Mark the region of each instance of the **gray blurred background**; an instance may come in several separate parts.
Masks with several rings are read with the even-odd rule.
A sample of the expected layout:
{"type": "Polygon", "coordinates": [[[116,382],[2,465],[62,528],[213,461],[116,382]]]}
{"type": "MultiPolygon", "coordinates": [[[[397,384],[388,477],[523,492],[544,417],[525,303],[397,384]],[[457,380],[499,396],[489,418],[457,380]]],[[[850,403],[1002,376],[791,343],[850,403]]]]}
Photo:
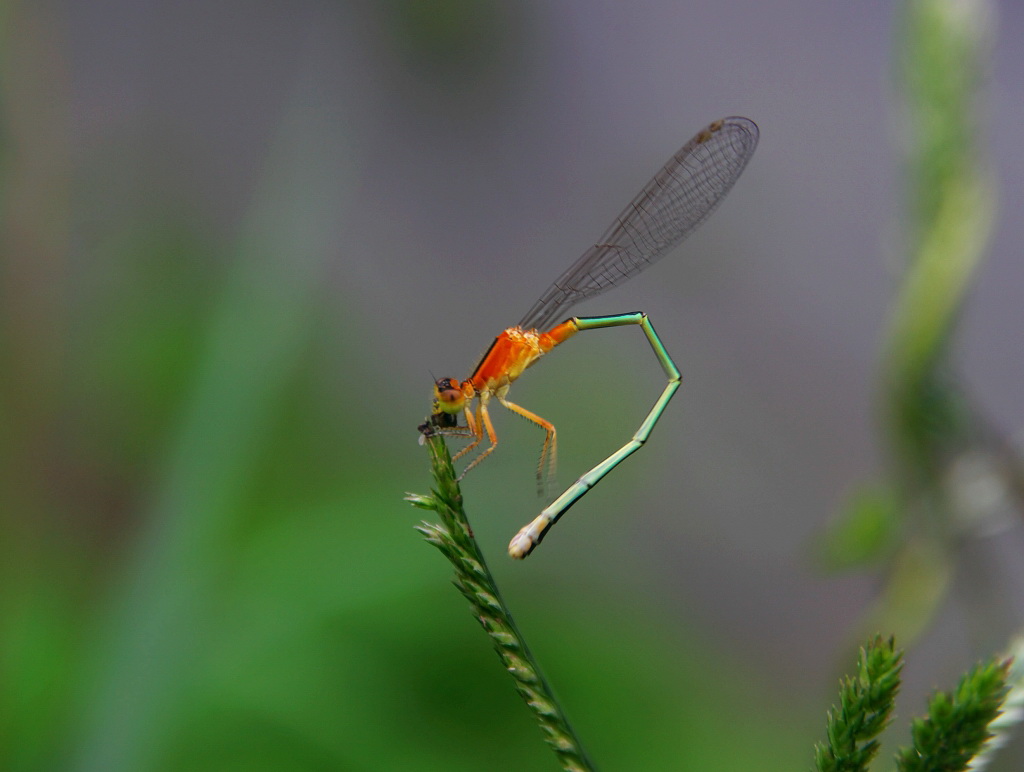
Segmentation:
{"type": "MultiPolygon", "coordinates": [[[[877,412],[880,347],[902,271],[904,123],[894,61],[900,16],[893,3],[707,0],[623,3],[377,2],[116,2],[13,4],[6,10],[7,220],[23,238],[5,257],[8,329],[10,458],[24,508],[7,515],[63,572],[46,591],[73,620],[53,621],[55,686],[61,697],[41,698],[35,740],[11,741],[12,768],[41,768],[54,747],[62,765],[89,768],[255,768],[246,738],[205,755],[185,736],[250,738],[288,725],[305,750],[257,753],[265,768],[543,768],[551,762],[456,593],[447,588],[448,566],[411,531],[420,516],[400,499],[431,484],[415,429],[428,410],[433,377],[466,377],[495,334],[518,321],[544,288],[593,241],[663,162],[705,123],[731,114],[751,117],[762,129],[758,152],[725,204],[679,251],[628,284],[573,310],[586,315],[646,310],[684,375],[683,386],[646,447],[572,510],[524,565],[505,559],[505,543],[540,508],[532,475],[542,437],[524,422],[496,410],[500,448],[463,482],[469,516],[509,602],[598,761],[628,769],[611,728],[649,710],[664,722],[664,736],[636,740],[639,748],[671,746],[697,687],[683,677],[655,702],[628,675],[600,677],[609,702],[587,698],[588,659],[715,662],[752,702],[730,719],[786,740],[770,752],[779,769],[807,767],[839,674],[851,668],[863,618],[884,579],[876,573],[825,574],[814,547],[846,496],[886,462],[877,412]],[[267,646],[251,661],[236,652],[249,643],[245,598],[265,641],[287,641],[301,615],[318,645],[302,688],[252,688],[280,663],[302,664],[307,649],[267,646]],[[335,654],[366,677],[336,690],[322,728],[306,731],[302,710],[335,654]],[[515,724],[482,724],[477,752],[456,709],[443,725],[426,697],[483,715],[504,710],[515,724]],[[231,685],[206,701],[178,693],[184,681],[212,689],[235,662],[231,685]],[[465,666],[465,692],[417,680],[465,666]],[[338,593],[302,616],[311,589],[335,581],[338,593]],[[395,682],[367,717],[356,709],[383,679],[395,682]],[[371,726],[385,726],[374,750],[352,751],[371,726]],[[224,652],[198,676],[192,666],[220,645],[224,652]],[[315,527],[288,519],[295,510],[318,512],[315,527]],[[274,549],[295,536],[294,553],[275,564],[274,549]]],[[[1009,434],[1024,426],[1021,318],[1024,169],[1024,8],[1000,3],[981,121],[1000,200],[994,238],[965,308],[956,346],[959,371],[994,424],[1009,434]]],[[[511,398],[559,426],[559,482],[566,484],[629,437],[664,381],[638,330],[621,329],[575,337],[515,385],[511,398]]],[[[908,717],[925,712],[924,696],[1007,643],[1024,613],[1020,526],[974,543],[973,563],[989,570],[1008,610],[992,627],[971,627],[971,592],[955,589],[909,655],[895,741],[905,742],[908,717]]],[[[655,752],[636,768],[717,769],[714,752],[668,767],[655,752]]],[[[8,605],[23,612],[48,582],[33,571],[8,605]]],[[[703,734],[711,748],[735,734],[703,734]]]]}

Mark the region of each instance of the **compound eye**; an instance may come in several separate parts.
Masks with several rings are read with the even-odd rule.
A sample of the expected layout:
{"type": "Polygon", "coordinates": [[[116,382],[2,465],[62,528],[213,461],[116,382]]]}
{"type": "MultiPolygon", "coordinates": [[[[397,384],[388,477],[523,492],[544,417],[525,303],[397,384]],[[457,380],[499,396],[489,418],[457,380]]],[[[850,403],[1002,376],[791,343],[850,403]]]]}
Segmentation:
{"type": "Polygon", "coordinates": [[[458,380],[451,378],[441,378],[434,385],[434,413],[441,413],[454,414],[461,411],[465,403],[465,396],[458,380]]]}

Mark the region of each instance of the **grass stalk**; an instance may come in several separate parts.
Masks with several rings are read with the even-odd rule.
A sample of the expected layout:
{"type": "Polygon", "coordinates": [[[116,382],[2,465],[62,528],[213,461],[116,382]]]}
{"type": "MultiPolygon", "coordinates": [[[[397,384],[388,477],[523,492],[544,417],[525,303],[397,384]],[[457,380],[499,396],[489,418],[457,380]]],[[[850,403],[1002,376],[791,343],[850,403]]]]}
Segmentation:
{"type": "Polygon", "coordinates": [[[528,647],[499,591],[476,541],[462,504],[462,497],[448,450],[442,437],[436,435],[425,440],[430,453],[435,487],[431,495],[408,494],[407,499],[412,505],[438,513],[441,523],[422,522],[416,529],[449,559],[455,569],[454,584],[469,602],[475,617],[489,636],[502,663],[514,680],[516,688],[538,722],[547,742],[565,770],[584,771],[594,769],[552,690],[542,675],[538,662],[528,647]]]}

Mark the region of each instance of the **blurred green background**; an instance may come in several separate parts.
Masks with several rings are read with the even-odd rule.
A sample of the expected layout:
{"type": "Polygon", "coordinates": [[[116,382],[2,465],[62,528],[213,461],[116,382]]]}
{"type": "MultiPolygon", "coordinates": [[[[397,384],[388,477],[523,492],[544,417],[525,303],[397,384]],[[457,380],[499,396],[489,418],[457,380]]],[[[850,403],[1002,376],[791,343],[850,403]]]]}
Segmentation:
{"type": "MultiPolygon", "coordinates": [[[[885,462],[874,418],[880,349],[898,277],[904,129],[892,67],[900,32],[891,4],[701,0],[687,3],[313,2],[138,3],[110,0],[2,4],[0,191],[3,195],[0,354],[0,768],[14,770],[552,769],[554,762],[449,578],[449,566],[412,531],[421,514],[400,499],[429,486],[427,458],[414,429],[428,411],[432,377],[465,377],[479,355],[599,233],[667,157],[709,120],[740,113],[760,123],[761,147],[727,203],[676,255],[628,285],[578,309],[585,314],[647,310],[684,374],[684,385],[645,449],[574,509],[526,563],[505,558],[507,539],[539,510],[533,478],[540,438],[527,424],[498,415],[501,448],[464,482],[467,510],[513,612],[594,759],[605,769],[805,769],[879,583],[877,574],[826,575],[812,548],[848,492],[885,462]]],[[[1024,425],[1020,331],[1024,177],[1024,51],[997,43],[1024,36],[1024,10],[1008,3],[998,20],[982,124],[1004,211],[962,321],[959,363],[991,418],[1008,431],[1024,425]]],[[[664,385],[659,368],[634,329],[578,337],[515,386],[515,400],[558,424],[563,484],[623,443],[664,385]]],[[[966,546],[952,593],[908,657],[897,741],[932,687],[949,687],[973,661],[1004,645],[1024,614],[1021,528],[981,536],[966,546]],[[1000,599],[997,615],[978,614],[976,576],[1000,599]]],[[[1012,752],[992,769],[1019,769],[1012,752]]]]}

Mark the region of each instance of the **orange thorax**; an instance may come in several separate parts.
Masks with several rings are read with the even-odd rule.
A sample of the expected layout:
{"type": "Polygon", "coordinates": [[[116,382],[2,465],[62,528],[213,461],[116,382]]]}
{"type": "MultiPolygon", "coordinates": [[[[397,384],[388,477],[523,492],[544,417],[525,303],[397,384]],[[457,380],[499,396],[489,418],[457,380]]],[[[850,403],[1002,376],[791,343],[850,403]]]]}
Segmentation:
{"type": "Polygon", "coordinates": [[[547,352],[579,331],[571,319],[558,325],[548,332],[540,332],[536,329],[524,330],[519,327],[508,328],[499,335],[485,354],[468,380],[477,393],[495,391],[510,384],[547,352]]]}

